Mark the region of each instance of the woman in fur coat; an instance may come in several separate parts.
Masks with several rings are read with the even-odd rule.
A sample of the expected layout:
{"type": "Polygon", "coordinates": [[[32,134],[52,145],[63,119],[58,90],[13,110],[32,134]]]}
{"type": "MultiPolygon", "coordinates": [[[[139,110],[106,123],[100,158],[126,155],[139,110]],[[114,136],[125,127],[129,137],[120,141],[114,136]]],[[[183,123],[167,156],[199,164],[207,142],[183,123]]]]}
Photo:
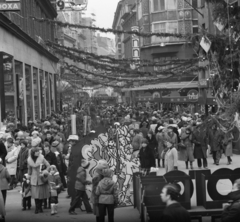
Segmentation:
{"type": "Polygon", "coordinates": [[[50,166],[42,154],[40,154],[39,148],[32,148],[30,154],[27,161],[28,163],[28,175],[30,175],[31,179],[30,181],[31,185],[31,190],[32,198],[35,199],[35,204],[36,208],[35,209],[35,213],[41,213],[43,212],[42,208],[42,204],[43,200],[49,198],[49,188],[48,183],[43,181],[42,179],[42,175],[43,173],[41,168],[44,166],[48,169],[50,166]]]}

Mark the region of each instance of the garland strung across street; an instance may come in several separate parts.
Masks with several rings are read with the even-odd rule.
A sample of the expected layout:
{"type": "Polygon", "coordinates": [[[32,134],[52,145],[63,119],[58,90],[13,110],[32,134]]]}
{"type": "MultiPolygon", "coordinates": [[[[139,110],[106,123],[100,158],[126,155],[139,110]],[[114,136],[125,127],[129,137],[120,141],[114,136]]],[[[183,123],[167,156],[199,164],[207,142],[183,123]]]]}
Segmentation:
{"type": "MultiPolygon", "coordinates": [[[[193,67],[192,71],[193,70],[197,71],[199,69],[195,59],[185,60],[185,62],[183,63],[175,63],[177,64],[171,63],[162,64],[160,65],[164,66],[170,65],[173,66],[164,71],[160,72],[147,72],[135,70],[133,70],[129,68],[122,68],[118,66],[109,64],[106,61],[102,62],[97,61],[99,60],[92,59],[88,59],[85,57],[77,56],[76,54],[72,53],[69,51],[61,49],[55,49],[55,52],[59,54],[64,57],[66,57],[74,61],[77,61],[81,63],[86,65],[90,65],[96,69],[104,70],[108,72],[114,72],[128,74],[128,76],[131,75],[135,78],[145,76],[152,76],[152,75],[156,76],[164,74],[174,74],[176,71],[178,75],[178,73],[181,72],[185,72],[188,68],[189,67],[193,67]]],[[[118,76],[120,77],[124,75],[120,74],[118,74],[114,76],[120,75],[118,76]]]]}
{"type": "Polygon", "coordinates": [[[136,35],[142,37],[150,37],[154,36],[161,37],[169,37],[186,38],[190,35],[171,33],[153,33],[155,32],[147,33],[133,31],[129,31],[117,30],[109,28],[108,29],[90,26],[87,26],[78,24],[74,24],[66,22],[66,23],[45,18],[37,18],[33,16],[28,16],[35,21],[40,22],[45,22],[55,24],[62,27],[78,28],[83,29],[87,29],[95,31],[98,31],[106,33],[113,33],[117,35],[118,34],[125,34],[136,35]]]}
{"type": "MultiPolygon", "coordinates": [[[[140,60],[132,59],[117,59],[109,56],[97,55],[93,53],[87,52],[76,48],[64,46],[63,45],[48,41],[45,43],[50,47],[57,50],[61,49],[65,49],[65,50],[74,52],[84,55],[86,55],[86,59],[88,55],[90,59],[91,57],[94,59],[99,60],[103,60],[103,62],[107,62],[123,64],[130,63],[128,64],[137,63],[140,65],[138,66],[161,66],[172,65],[180,63],[189,62],[197,62],[203,58],[180,59],[176,58],[177,59],[171,59],[170,61],[158,62],[154,62],[150,60],[144,60],[138,59],[140,60]]],[[[205,58],[202,59],[205,60],[205,58]]]]}

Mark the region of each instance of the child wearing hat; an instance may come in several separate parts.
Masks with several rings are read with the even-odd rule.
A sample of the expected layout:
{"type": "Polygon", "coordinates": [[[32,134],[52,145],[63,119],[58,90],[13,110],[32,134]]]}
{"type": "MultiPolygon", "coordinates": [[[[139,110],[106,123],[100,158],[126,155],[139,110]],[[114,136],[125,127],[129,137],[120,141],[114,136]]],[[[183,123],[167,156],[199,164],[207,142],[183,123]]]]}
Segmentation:
{"type": "Polygon", "coordinates": [[[62,185],[61,179],[59,175],[59,173],[55,165],[51,165],[48,170],[49,172],[48,179],[50,187],[50,197],[51,211],[51,215],[57,214],[58,202],[58,194],[60,193],[62,185]]]}
{"type": "Polygon", "coordinates": [[[24,174],[23,178],[22,189],[22,208],[23,206],[22,210],[24,211],[28,208],[29,211],[31,208],[31,191],[30,176],[28,174],[24,174]]]}

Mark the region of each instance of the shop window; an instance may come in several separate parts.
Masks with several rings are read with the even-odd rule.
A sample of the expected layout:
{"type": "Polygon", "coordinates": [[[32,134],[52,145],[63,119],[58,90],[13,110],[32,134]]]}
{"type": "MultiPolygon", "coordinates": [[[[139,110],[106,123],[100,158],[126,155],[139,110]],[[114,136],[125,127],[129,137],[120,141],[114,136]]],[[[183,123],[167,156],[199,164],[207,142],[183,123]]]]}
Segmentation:
{"type": "Polygon", "coordinates": [[[10,55],[3,52],[1,52],[0,55],[0,70],[3,70],[3,73],[0,74],[0,99],[1,117],[3,121],[3,119],[7,119],[10,121],[14,121],[15,112],[14,101],[15,91],[13,73],[13,57],[10,55]]]}
{"type": "Polygon", "coordinates": [[[24,84],[23,71],[23,63],[18,61],[14,61],[15,66],[15,70],[16,86],[16,99],[17,105],[16,103],[17,111],[17,117],[21,124],[25,125],[26,120],[25,119],[25,110],[24,112],[25,106],[24,90],[25,82],[24,84]]]}
{"type": "Polygon", "coordinates": [[[38,82],[39,82],[38,74],[38,70],[37,68],[33,68],[33,85],[34,97],[34,101],[35,115],[35,119],[40,119],[40,117],[39,112],[40,114],[39,105],[39,86],[38,82]]]}
{"type": "Polygon", "coordinates": [[[49,98],[49,76],[48,72],[45,72],[45,90],[46,104],[46,110],[48,116],[50,113],[49,98]]]}
{"type": "Polygon", "coordinates": [[[45,93],[45,87],[44,80],[45,82],[44,74],[43,70],[39,70],[39,79],[40,83],[39,81],[40,85],[39,83],[40,91],[40,97],[41,109],[40,113],[41,111],[41,117],[44,118],[46,117],[45,112],[45,98],[46,100],[45,93]]]}
{"type": "Polygon", "coordinates": [[[32,79],[31,66],[25,64],[25,80],[26,92],[26,96],[27,112],[27,116],[28,120],[27,118],[28,122],[29,120],[33,120],[33,106],[32,102],[33,100],[32,95],[33,97],[32,90],[32,79]]]}

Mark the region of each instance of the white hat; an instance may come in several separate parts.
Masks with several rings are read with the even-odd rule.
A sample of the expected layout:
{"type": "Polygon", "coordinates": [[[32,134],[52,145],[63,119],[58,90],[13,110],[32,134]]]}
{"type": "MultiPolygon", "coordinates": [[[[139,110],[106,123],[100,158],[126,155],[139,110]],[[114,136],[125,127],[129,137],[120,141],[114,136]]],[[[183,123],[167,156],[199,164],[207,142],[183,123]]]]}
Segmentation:
{"type": "Polygon", "coordinates": [[[156,120],[157,118],[153,116],[152,119],[152,121],[156,120]]]}
{"type": "Polygon", "coordinates": [[[39,132],[38,131],[34,131],[30,134],[35,135],[33,134],[39,135],[39,132]]]}
{"type": "Polygon", "coordinates": [[[70,135],[67,141],[72,140],[77,140],[78,142],[79,138],[78,135],[70,135]]]}
{"type": "Polygon", "coordinates": [[[120,126],[120,123],[119,122],[115,122],[114,125],[117,126],[115,125],[120,126]]]}
{"type": "Polygon", "coordinates": [[[32,147],[36,147],[40,144],[41,140],[40,138],[35,138],[37,139],[32,139],[31,144],[32,147]]]}
{"type": "Polygon", "coordinates": [[[51,125],[49,121],[45,121],[44,124],[44,125],[49,126],[51,125]]]}
{"type": "Polygon", "coordinates": [[[166,127],[160,126],[159,125],[158,130],[161,130],[165,128],[166,127]]]}

